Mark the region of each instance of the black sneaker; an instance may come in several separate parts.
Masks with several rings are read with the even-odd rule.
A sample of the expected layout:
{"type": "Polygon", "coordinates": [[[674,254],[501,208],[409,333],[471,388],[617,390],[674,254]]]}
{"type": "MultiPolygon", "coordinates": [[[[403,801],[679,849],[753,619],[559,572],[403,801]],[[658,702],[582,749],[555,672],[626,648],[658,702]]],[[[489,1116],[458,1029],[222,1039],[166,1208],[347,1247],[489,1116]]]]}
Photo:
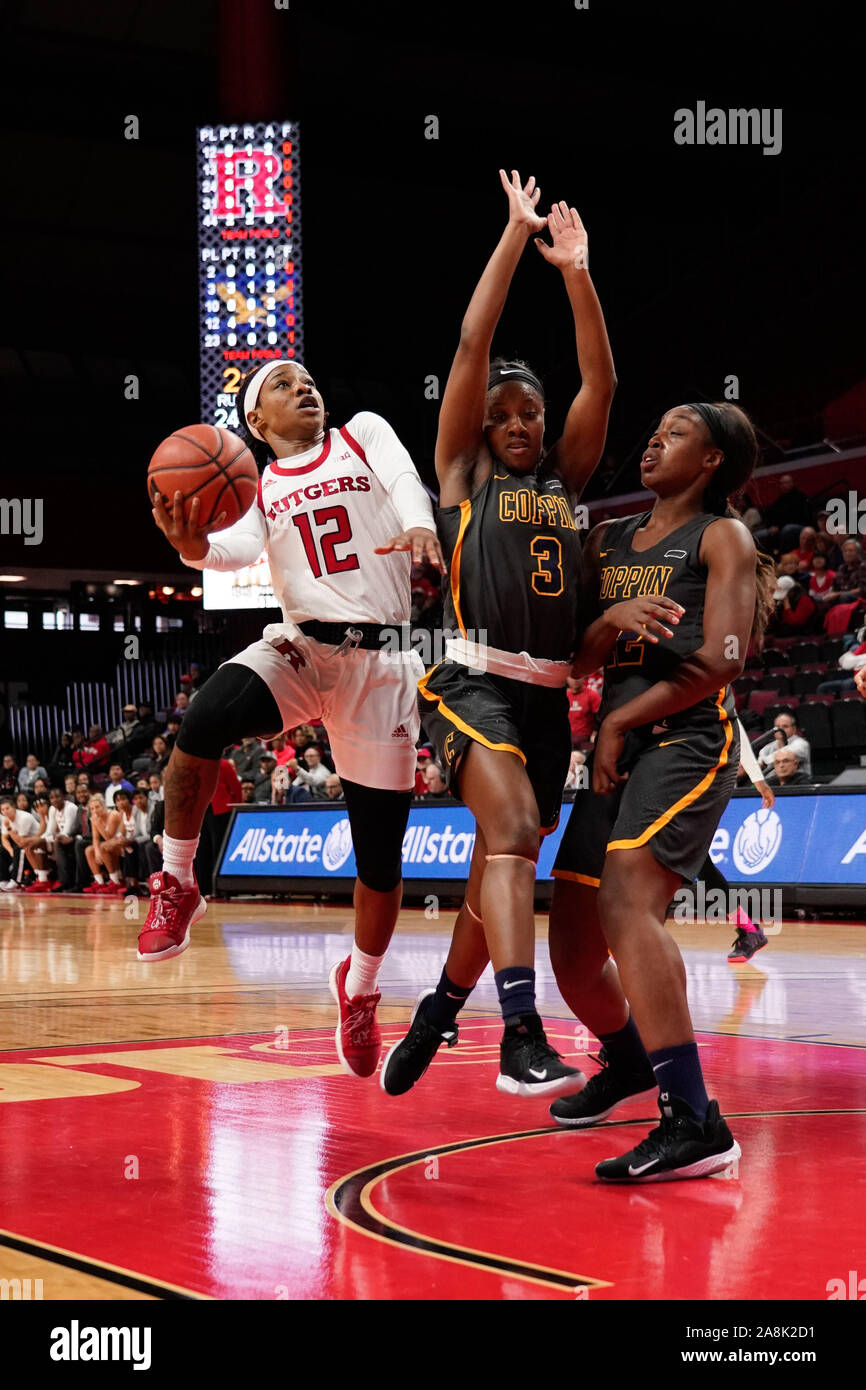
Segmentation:
{"type": "Polygon", "coordinates": [[[520,1018],[517,1024],[506,1027],[500,1049],[500,1071],[495,1088],[504,1093],[525,1097],[540,1097],[570,1094],[586,1086],[586,1076],[579,1070],[566,1066],[557,1052],[548,1044],[540,1017],[536,1013],[520,1018]]]}
{"type": "Polygon", "coordinates": [[[660,1125],[633,1149],[619,1157],[605,1160],[596,1165],[595,1173],[600,1180],[611,1182],[653,1182],[705,1177],[723,1170],[740,1158],[741,1150],[719,1112],[718,1103],[714,1100],[709,1103],[706,1119],[703,1125],[695,1119],[691,1110],[681,1099],[666,1092],[658,1098],[662,1117],[660,1125]]]}
{"type": "Polygon", "coordinates": [[[456,1024],[451,1029],[443,1031],[433,1026],[426,1018],[427,1006],[425,1002],[435,994],[435,989],[428,989],[419,996],[412,1014],[408,1033],[401,1041],[391,1047],[386,1055],[380,1073],[380,1085],[385,1092],[393,1096],[405,1094],[421,1079],[443,1041],[450,1048],[456,1045],[458,1040],[458,1030],[456,1024]]]}
{"type": "Polygon", "coordinates": [[[728,961],[732,963],[744,963],[751,959],[756,952],[768,944],[768,939],[760,927],[752,931],[738,929],[736,939],[727,957],[728,961]]]}
{"type": "Polygon", "coordinates": [[[629,1099],[656,1097],[657,1087],[651,1067],[644,1072],[631,1072],[611,1065],[603,1047],[597,1057],[602,1070],[591,1077],[583,1090],[576,1094],[556,1100],[550,1107],[550,1114],[558,1124],[567,1127],[586,1127],[602,1122],[620,1105],[629,1099]]]}

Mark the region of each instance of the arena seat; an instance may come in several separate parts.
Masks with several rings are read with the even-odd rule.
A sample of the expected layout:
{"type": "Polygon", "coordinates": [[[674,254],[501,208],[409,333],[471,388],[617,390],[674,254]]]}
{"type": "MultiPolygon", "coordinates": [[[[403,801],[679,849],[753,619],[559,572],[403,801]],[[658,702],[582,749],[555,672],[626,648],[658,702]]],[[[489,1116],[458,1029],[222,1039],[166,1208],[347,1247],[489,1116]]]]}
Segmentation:
{"type": "Polygon", "coordinates": [[[866,707],[861,697],[851,699],[840,699],[830,708],[834,742],[836,749],[857,749],[866,751],[866,707]]]}
{"type": "Polygon", "coordinates": [[[777,689],[780,695],[788,695],[792,689],[792,679],[793,673],[790,667],[770,669],[764,676],[760,684],[760,689],[777,689]]]}
{"type": "Polygon", "coordinates": [[[816,665],[803,668],[794,678],[792,684],[793,692],[799,696],[816,693],[818,687],[826,678],[829,669],[825,662],[816,665]]]}
{"type": "Polygon", "coordinates": [[[811,663],[820,662],[822,658],[820,641],[807,641],[803,640],[797,642],[791,649],[788,655],[791,663],[797,666],[801,666],[811,663]]]}
{"type": "Polygon", "coordinates": [[[770,690],[754,689],[749,696],[748,709],[752,712],[761,715],[772,705],[779,703],[779,693],[777,689],[770,690]]]}
{"type": "Polygon", "coordinates": [[[830,708],[834,702],[831,696],[809,696],[801,703],[798,710],[797,719],[804,736],[810,744],[814,753],[823,753],[833,749],[833,738],[830,708]]]}

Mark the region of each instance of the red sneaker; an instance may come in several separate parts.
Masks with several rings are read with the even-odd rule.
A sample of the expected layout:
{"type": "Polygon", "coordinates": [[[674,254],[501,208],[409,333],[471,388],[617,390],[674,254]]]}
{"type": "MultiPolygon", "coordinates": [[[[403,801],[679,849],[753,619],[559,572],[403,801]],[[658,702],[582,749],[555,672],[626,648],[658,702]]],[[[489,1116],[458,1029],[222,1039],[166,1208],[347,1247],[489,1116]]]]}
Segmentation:
{"type": "Polygon", "coordinates": [[[350,963],[350,958],[333,966],[329,979],[330,992],[338,1005],[340,1022],[335,1034],[336,1050],[343,1069],[354,1077],[369,1078],[375,1074],[381,1049],[381,1036],[375,1013],[381,994],[358,995],[350,1000],[345,992],[345,982],[350,963]]]}
{"type": "Polygon", "coordinates": [[[190,943],[190,927],[207,912],[207,904],[201,896],[195,878],[190,888],[183,888],[175,877],[165,872],[157,872],[149,878],[150,902],[148,914],[139,937],[137,957],[138,961],[156,961],[176,956],[185,951],[190,943]]]}
{"type": "Polygon", "coordinates": [[[89,895],[94,896],[103,894],[106,886],[103,882],[94,880],[91,884],[87,885],[82,891],[84,895],[89,895]]]}
{"type": "Polygon", "coordinates": [[[30,894],[45,893],[51,891],[51,886],[50,882],[36,880],[23,890],[30,894]]]}

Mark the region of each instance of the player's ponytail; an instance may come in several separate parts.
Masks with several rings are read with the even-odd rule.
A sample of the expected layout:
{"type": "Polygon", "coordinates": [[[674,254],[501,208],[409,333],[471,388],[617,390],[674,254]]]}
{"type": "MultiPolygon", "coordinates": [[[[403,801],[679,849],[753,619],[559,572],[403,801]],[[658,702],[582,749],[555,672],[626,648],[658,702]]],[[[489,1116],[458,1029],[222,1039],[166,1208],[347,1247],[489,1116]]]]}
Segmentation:
{"type": "MultiPolygon", "coordinates": [[[[740,513],[732,504],[731,498],[738,498],[755,471],[761,453],[752,421],[742,409],[727,401],[713,404],[699,403],[690,406],[704,421],[714,444],[723,451],[724,458],[714,472],[704,495],[704,508],[713,514],[741,519],[740,513]]],[[[761,647],[769,620],[775,609],[773,595],[776,585],[775,569],[772,558],[758,550],[756,556],[756,602],[750,643],[757,651],[761,647]]]]}

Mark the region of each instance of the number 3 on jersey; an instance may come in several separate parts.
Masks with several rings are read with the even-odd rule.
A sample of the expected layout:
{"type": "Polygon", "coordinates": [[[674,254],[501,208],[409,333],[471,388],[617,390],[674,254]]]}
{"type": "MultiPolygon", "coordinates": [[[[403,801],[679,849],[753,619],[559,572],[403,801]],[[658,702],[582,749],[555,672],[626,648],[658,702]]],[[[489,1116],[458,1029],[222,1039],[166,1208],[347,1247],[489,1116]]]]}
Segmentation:
{"type": "Polygon", "coordinates": [[[321,577],[323,571],[328,574],[342,573],[359,569],[359,561],[355,552],[338,559],[335,548],[352,540],[352,531],[347,509],[343,506],[338,506],[318,509],[312,512],[312,519],[319,530],[318,549],[309,514],[301,513],[292,518],[293,524],[298,528],[311,570],[317,579],[321,577]],[[321,530],[331,522],[337,522],[336,527],[328,531],[321,530]]]}
{"type": "Polygon", "coordinates": [[[536,568],[531,577],[532,588],[537,594],[554,597],[562,594],[565,586],[565,581],[562,560],[562,544],[556,536],[536,536],[530,547],[530,552],[536,561],[536,568]]]}

